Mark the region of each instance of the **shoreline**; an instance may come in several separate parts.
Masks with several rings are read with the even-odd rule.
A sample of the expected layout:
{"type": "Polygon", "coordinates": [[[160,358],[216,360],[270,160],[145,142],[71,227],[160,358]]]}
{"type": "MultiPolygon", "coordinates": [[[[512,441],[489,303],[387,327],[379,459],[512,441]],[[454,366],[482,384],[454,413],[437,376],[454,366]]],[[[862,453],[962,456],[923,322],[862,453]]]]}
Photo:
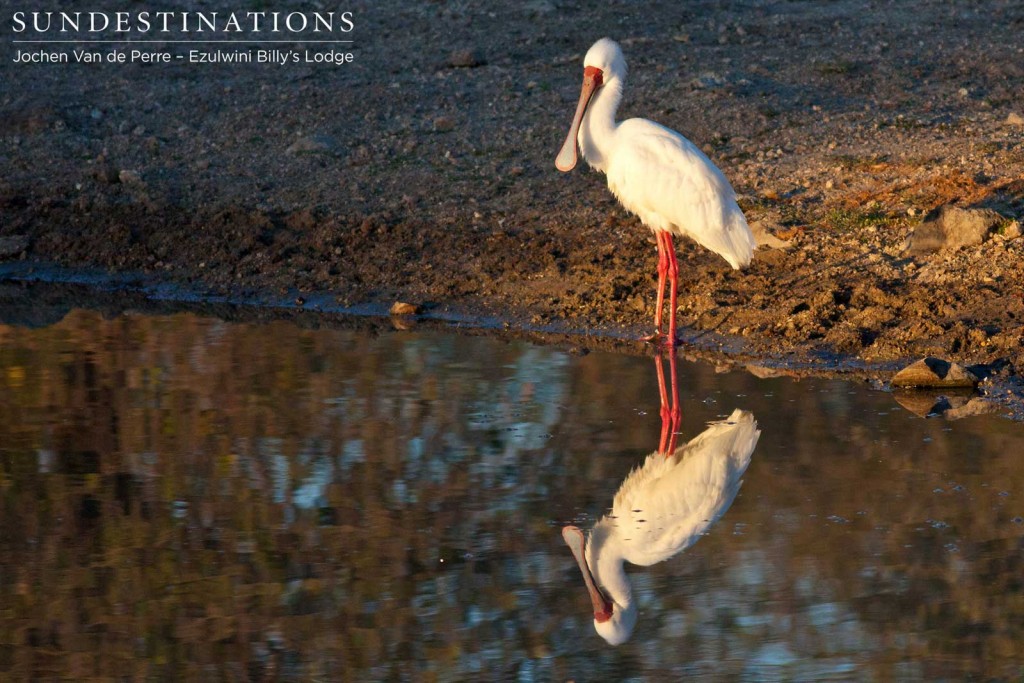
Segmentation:
{"type": "MultiPolygon", "coordinates": [[[[74,308],[101,310],[112,315],[134,312],[157,315],[183,312],[230,321],[263,321],[285,319],[301,326],[327,326],[362,329],[375,333],[423,330],[498,337],[565,349],[567,353],[585,354],[593,350],[643,356],[657,354],[657,347],[639,340],[640,329],[634,327],[586,332],[561,323],[533,326],[523,316],[510,321],[487,316],[471,308],[434,305],[413,316],[390,316],[387,302],[340,306],[332,293],[218,292],[204,284],[186,283],[135,273],[117,273],[96,269],[69,269],[51,264],[23,261],[0,263],[0,306],[9,313],[28,301],[55,300],[41,323],[9,320],[2,324],[39,326],[53,324],[74,308]],[[17,292],[3,291],[5,284],[19,287],[17,292]]],[[[983,381],[976,390],[932,388],[911,390],[894,389],[889,383],[893,375],[915,359],[865,360],[861,358],[788,349],[760,356],[745,348],[744,339],[681,327],[682,344],[675,349],[680,357],[724,370],[749,372],[760,378],[780,377],[837,379],[868,384],[872,389],[891,393],[902,406],[926,418],[924,404],[938,406],[951,398],[956,409],[970,402],[973,408],[949,414],[954,419],[982,412],[999,412],[1013,421],[1024,422],[1024,381],[1012,372],[999,372],[983,381]]],[[[942,412],[926,415],[938,417],[942,412]]]]}

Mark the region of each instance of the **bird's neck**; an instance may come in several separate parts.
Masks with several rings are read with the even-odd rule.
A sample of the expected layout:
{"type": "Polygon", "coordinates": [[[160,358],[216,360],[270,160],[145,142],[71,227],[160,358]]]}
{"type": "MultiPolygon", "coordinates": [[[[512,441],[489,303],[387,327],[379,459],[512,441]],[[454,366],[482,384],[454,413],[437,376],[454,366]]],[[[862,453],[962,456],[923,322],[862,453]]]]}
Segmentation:
{"type": "Polygon", "coordinates": [[[614,119],[622,96],[622,83],[618,78],[609,81],[594,94],[580,127],[578,140],[584,159],[595,169],[605,172],[618,125],[614,119]]]}
{"type": "Polygon", "coordinates": [[[597,584],[616,605],[618,609],[627,610],[632,607],[632,588],[624,568],[624,554],[617,541],[618,537],[613,526],[614,521],[604,518],[592,529],[587,548],[587,561],[597,584]]]}

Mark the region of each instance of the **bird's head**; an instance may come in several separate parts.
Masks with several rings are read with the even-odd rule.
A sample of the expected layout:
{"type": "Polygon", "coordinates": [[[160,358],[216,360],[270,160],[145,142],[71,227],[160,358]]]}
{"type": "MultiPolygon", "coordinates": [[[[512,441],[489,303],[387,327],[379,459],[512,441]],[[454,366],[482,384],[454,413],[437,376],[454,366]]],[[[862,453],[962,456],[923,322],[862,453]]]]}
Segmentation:
{"type": "Polygon", "coordinates": [[[566,173],[574,168],[577,162],[577,135],[588,106],[597,91],[603,87],[612,87],[621,92],[621,84],[626,74],[626,63],[621,49],[616,42],[608,38],[601,38],[589,49],[584,59],[584,74],[581,92],[576,111],[568,134],[556,159],[556,168],[566,173]]]}
{"type": "Polygon", "coordinates": [[[627,68],[621,47],[614,41],[609,38],[601,38],[588,51],[584,59],[584,69],[586,74],[588,69],[596,69],[601,73],[600,78],[603,84],[621,80],[625,78],[627,68]]]}
{"type": "Polygon", "coordinates": [[[596,583],[586,558],[584,533],[577,527],[571,525],[563,528],[563,538],[571,550],[579,566],[593,606],[594,628],[610,645],[618,645],[628,640],[632,634],[637,618],[636,606],[632,603],[626,606],[618,605],[606,595],[596,583]]]}
{"type": "Polygon", "coordinates": [[[595,615],[594,626],[595,630],[609,645],[616,646],[628,641],[631,637],[637,621],[638,611],[634,602],[628,606],[620,609],[616,607],[613,611],[611,618],[604,621],[598,621],[595,615]]]}

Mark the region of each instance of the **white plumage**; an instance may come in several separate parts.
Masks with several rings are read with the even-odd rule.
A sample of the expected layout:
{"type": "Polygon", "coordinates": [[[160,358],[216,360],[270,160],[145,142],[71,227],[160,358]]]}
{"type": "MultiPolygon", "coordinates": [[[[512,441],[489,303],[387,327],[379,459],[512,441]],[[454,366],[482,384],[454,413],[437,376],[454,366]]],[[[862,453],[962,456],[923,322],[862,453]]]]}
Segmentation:
{"type": "Polygon", "coordinates": [[[724,258],[735,270],[747,266],[751,261],[756,244],[730,184],[718,168],[691,142],[677,132],[645,119],[631,119],[618,123],[614,118],[621,100],[626,67],[621,48],[612,40],[604,37],[591,47],[584,60],[584,83],[570,131],[556,159],[556,167],[563,171],[570,171],[577,163],[577,144],[588,164],[606,174],[609,187],[625,208],[638,216],[656,235],[659,253],[659,294],[655,336],[660,336],[664,286],[667,277],[671,285],[670,333],[667,342],[675,344],[675,306],[677,266],[671,236],[687,236],[724,258]]]}
{"type": "Polygon", "coordinates": [[[608,186],[626,209],[634,213],[650,228],[689,237],[727,260],[735,270],[750,265],[755,244],[744,216],[736,202],[734,191],[720,170],[692,143],[681,135],[658,124],[644,119],[631,119],[620,124],[607,170],[608,186]]]}
{"type": "Polygon", "coordinates": [[[595,630],[613,646],[625,642],[631,636],[637,617],[636,605],[623,562],[647,566],[666,560],[692,545],[732,505],[761,433],[752,413],[736,409],[727,420],[713,423],[702,433],[670,454],[652,453],[641,466],[629,474],[615,495],[611,512],[597,521],[584,544],[582,532],[575,526],[564,527],[563,536],[576,556],[595,607],[595,630]]]}

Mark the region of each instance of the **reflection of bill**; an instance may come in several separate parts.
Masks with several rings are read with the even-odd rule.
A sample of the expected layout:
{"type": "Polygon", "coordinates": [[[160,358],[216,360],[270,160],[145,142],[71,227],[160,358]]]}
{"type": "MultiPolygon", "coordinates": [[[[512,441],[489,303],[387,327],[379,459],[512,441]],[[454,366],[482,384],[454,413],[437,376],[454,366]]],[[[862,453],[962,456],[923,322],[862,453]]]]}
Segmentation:
{"type": "MultiPolygon", "coordinates": [[[[578,562],[593,605],[595,630],[610,644],[619,645],[631,637],[637,618],[637,609],[623,562],[647,566],[666,560],[692,545],[732,504],[761,432],[752,414],[736,409],[726,420],[710,424],[704,432],[677,449],[664,446],[647,457],[643,464],[628,475],[615,496],[611,512],[596,523],[585,541],[583,531],[574,526],[563,527],[563,536],[578,562]]],[[[674,416],[678,420],[678,397],[674,390],[672,410],[668,409],[664,389],[661,396],[663,425],[674,416]]],[[[673,384],[675,389],[675,361],[670,355],[673,384]]]]}

